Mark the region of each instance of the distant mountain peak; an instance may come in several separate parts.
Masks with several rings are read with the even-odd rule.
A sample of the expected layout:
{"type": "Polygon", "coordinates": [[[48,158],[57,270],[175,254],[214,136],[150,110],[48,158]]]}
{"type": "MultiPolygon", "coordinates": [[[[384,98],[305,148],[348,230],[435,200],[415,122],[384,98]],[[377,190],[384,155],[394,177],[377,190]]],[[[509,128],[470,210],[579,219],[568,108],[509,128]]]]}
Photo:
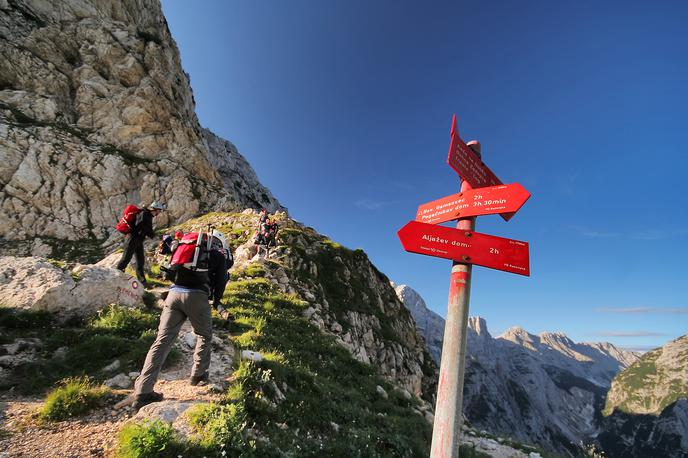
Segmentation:
{"type": "Polygon", "coordinates": [[[476,332],[480,336],[486,336],[492,338],[488,330],[487,324],[485,319],[479,316],[472,316],[474,317],[469,317],[468,322],[468,327],[476,332]]]}
{"type": "Polygon", "coordinates": [[[540,340],[538,336],[528,333],[523,327],[519,326],[514,326],[509,328],[496,338],[510,341],[517,344],[533,348],[537,346],[540,340]]]}

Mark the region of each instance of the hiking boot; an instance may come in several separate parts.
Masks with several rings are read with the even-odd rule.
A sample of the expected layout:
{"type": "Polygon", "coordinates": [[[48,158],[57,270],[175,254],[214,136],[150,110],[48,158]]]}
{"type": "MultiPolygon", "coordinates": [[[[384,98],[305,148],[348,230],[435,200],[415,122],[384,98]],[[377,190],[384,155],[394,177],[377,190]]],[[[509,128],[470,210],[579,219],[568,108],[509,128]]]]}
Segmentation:
{"type": "Polygon", "coordinates": [[[155,402],[159,402],[163,400],[163,393],[151,392],[149,393],[145,393],[136,395],[134,401],[132,405],[134,411],[137,411],[144,406],[155,402]]]}
{"type": "Polygon", "coordinates": [[[209,375],[207,372],[203,374],[198,376],[191,376],[189,380],[190,385],[195,386],[199,385],[202,386],[207,385],[209,380],[209,375]]]}

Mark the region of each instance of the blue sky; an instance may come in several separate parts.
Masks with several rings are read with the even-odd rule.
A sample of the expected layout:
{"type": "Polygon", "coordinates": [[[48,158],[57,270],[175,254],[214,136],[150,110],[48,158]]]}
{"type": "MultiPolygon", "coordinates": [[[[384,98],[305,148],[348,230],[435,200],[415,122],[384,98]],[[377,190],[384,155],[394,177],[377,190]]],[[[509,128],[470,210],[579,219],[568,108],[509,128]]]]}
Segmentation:
{"type": "Polygon", "coordinates": [[[624,347],[651,348],[688,332],[688,269],[688,207],[686,200],[688,109],[688,5],[684,2],[546,2],[276,1],[184,2],[163,0],[163,8],[191,79],[201,124],[235,143],[266,184],[295,218],[351,248],[363,248],[380,270],[396,282],[409,284],[420,292],[432,309],[445,316],[450,261],[404,253],[395,232],[415,216],[417,205],[459,191],[459,177],[446,163],[451,117],[456,112],[461,138],[481,140],[484,160],[504,183],[520,182],[533,196],[508,224],[495,215],[478,218],[477,231],[531,242],[531,278],[474,267],[470,315],[485,316],[493,336],[516,324],[532,332],[561,331],[578,341],[609,341],[624,347]]]}

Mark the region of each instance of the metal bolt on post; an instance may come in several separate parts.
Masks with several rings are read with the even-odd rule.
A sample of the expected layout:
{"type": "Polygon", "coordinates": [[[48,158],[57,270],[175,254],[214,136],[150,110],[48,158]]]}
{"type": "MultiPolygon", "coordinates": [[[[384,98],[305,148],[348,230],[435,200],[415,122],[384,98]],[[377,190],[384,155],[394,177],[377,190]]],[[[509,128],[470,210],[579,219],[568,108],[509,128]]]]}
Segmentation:
{"type": "MultiPolygon", "coordinates": [[[[462,405],[469,310],[472,265],[454,261],[451,272],[447,314],[445,326],[436,403],[431,451],[431,458],[458,458],[462,420],[462,405]]],[[[475,217],[458,219],[456,229],[463,231],[475,231],[475,217]]],[[[480,156],[480,142],[472,141],[466,144],[480,156]]],[[[461,193],[473,189],[466,180],[462,180],[461,193]]]]}

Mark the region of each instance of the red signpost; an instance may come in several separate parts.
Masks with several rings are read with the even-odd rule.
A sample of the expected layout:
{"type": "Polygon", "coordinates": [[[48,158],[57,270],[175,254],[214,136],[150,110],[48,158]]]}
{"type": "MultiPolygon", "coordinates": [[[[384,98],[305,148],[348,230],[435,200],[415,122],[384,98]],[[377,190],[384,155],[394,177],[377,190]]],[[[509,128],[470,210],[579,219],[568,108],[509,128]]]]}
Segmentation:
{"type": "Polygon", "coordinates": [[[530,197],[530,193],[517,183],[476,189],[451,195],[419,206],[416,217],[416,221],[431,224],[437,224],[465,217],[495,214],[509,215],[504,218],[509,220],[530,197]]]}
{"type": "Polygon", "coordinates": [[[467,145],[460,138],[456,123],[456,117],[455,114],[452,121],[451,142],[447,162],[460,176],[470,184],[473,189],[500,185],[502,183],[490,169],[484,164],[479,156],[467,145]]]}
{"type": "Polygon", "coordinates": [[[528,276],[530,275],[528,243],[466,230],[465,231],[448,227],[411,221],[398,231],[398,235],[405,250],[410,252],[449,259],[528,276]]]}
{"type": "Polygon", "coordinates": [[[472,264],[529,276],[529,243],[474,232],[476,216],[499,213],[507,222],[531,195],[517,183],[504,185],[481,160],[479,142],[465,144],[459,136],[454,115],[452,123],[450,148],[447,163],[462,177],[461,192],[420,206],[417,212],[416,221],[411,221],[397,232],[405,251],[449,259],[453,260],[439,378],[431,450],[431,458],[458,458],[462,413],[462,396],[464,376],[472,264]],[[458,219],[456,229],[434,224],[458,219]]]}

